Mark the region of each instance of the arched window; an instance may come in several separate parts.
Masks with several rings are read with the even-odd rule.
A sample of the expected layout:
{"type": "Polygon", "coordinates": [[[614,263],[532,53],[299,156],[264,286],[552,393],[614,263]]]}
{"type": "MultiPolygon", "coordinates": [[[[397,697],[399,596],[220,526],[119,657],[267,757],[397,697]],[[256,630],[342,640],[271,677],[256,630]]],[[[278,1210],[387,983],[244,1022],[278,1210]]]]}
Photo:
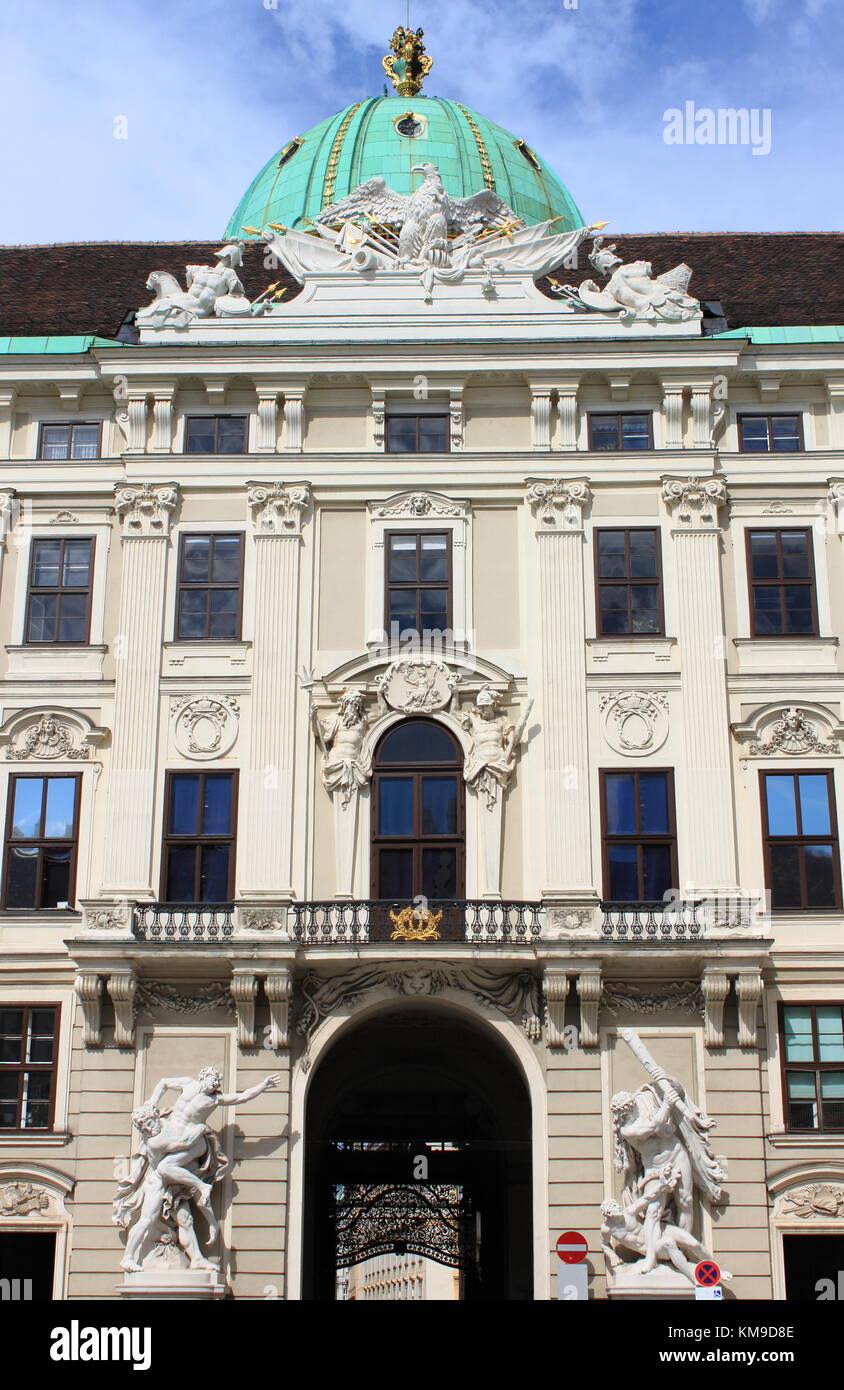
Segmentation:
{"type": "Polygon", "coordinates": [[[380,742],[374,761],[372,843],[372,894],[374,898],[409,901],[421,894],[431,899],[458,899],[464,897],[464,796],[461,749],[456,739],[442,726],[425,720],[407,720],[389,731],[380,742]]]}

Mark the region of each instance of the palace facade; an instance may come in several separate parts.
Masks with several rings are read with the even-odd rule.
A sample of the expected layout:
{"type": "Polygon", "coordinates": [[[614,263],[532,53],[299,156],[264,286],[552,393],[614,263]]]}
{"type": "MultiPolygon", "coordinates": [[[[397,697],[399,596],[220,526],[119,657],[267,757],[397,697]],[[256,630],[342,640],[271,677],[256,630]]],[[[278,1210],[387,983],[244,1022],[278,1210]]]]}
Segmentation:
{"type": "Polygon", "coordinates": [[[423,1259],[447,1266],[443,1297],[553,1299],[559,1233],[580,1230],[589,1242],[590,1297],[623,1297],[601,1236],[603,1202],[623,1199],[610,1099],[649,1080],[620,1032],[628,1027],[716,1124],[709,1138],[725,1174],[718,1203],[694,1198],[693,1233],[731,1276],[728,1298],[809,1298],[844,1265],[844,928],[838,807],[844,803],[844,327],[841,235],[619,237],[607,247],[539,156],[515,136],[458,103],[426,96],[400,71],[394,94],[359,101],[282,147],[244,195],[223,245],[124,244],[4,249],[0,371],[0,795],[5,809],[0,914],[0,1278],[32,1279],[35,1296],[68,1299],[165,1296],[303,1299],[396,1296],[396,1268],[417,1298],[423,1259]],[[172,1222],[138,1272],[127,1271],[113,1200],[139,1149],[132,1116],[162,1079],[192,1077],[214,1066],[233,1095],[276,1073],[279,1083],[211,1119],[228,1162],[214,1187],[219,1243],[196,1212],[196,1234],[218,1271],[188,1269],[172,1222]],[[405,211],[372,201],[379,176],[405,211]],[[550,273],[543,259],[555,238],[570,249],[550,273]]]}

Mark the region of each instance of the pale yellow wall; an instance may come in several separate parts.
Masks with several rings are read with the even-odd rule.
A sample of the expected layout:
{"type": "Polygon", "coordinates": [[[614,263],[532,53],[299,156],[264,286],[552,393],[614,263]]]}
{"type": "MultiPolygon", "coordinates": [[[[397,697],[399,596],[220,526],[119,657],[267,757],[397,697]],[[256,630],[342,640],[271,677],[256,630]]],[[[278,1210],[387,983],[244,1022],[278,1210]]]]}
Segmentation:
{"type": "Polygon", "coordinates": [[[365,641],[365,597],[366,517],[363,509],[338,511],[323,509],[320,517],[319,602],[317,645],[322,651],[360,649],[365,641]]]}
{"type": "Polygon", "coordinates": [[[519,605],[520,601],[520,571],[517,524],[518,514],[516,508],[478,508],[473,517],[473,592],[475,643],[477,651],[515,649],[520,645],[519,605]]]}
{"type": "Polygon", "coordinates": [[[304,447],[308,450],[362,450],[367,447],[371,394],[362,390],[313,388],[308,391],[306,403],[304,447]]]}

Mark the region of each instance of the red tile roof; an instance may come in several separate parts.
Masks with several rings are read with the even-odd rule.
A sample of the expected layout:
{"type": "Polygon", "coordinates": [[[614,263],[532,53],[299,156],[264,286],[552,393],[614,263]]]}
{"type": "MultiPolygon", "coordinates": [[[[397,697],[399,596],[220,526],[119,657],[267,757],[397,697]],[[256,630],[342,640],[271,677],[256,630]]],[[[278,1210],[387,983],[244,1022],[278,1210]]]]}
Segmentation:
{"type": "MultiPolygon", "coordinates": [[[[844,232],[817,233],[686,233],[621,235],[610,238],[624,260],[650,259],[656,275],[685,260],[694,270],[690,290],[700,300],[721,300],[728,327],[827,324],[844,324],[844,232]]],[[[209,263],[220,242],[116,242],[0,247],[0,335],[89,334],[114,337],[127,316],[152,298],[144,283],[152,270],[168,270],[183,283],[186,263],[209,263]]],[[[241,275],[248,297],[255,298],[274,280],[288,286],[287,300],[299,290],[285,271],[264,266],[265,247],[249,242],[241,275]]],[[[579,269],[562,268],[555,277],[566,284],[596,277],[582,250],[579,269]]]]}

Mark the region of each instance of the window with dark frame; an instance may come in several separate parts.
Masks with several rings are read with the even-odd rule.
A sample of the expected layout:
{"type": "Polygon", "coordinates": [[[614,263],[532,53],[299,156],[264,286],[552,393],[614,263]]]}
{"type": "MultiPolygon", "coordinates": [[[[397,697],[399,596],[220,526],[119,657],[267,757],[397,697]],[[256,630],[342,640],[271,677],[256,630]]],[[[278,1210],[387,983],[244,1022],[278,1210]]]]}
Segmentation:
{"type": "Polygon", "coordinates": [[[663,634],[663,613],[659,532],[657,528],[599,529],[595,533],[598,636],[663,634]]]}
{"type": "Polygon", "coordinates": [[[238,454],[247,452],[247,417],[238,415],[208,416],[186,417],[184,452],[188,454],[238,454]]]}
{"type": "Polygon", "coordinates": [[[673,777],[670,770],[601,771],[601,800],[604,850],[604,884],[606,900],[613,902],[661,902],[677,883],[673,777]]]}
{"type": "Polygon", "coordinates": [[[441,726],[421,720],[406,720],[385,735],[375,753],[373,782],[372,891],[374,898],[409,902],[420,893],[433,900],[455,900],[464,896],[464,789],[461,751],[455,739],[441,726]]]}
{"type": "Polygon", "coordinates": [[[385,624],[389,640],[396,641],[414,632],[422,638],[451,628],[451,532],[396,531],[385,534],[386,573],[385,624]]]}
{"type": "Polygon", "coordinates": [[[243,551],[243,535],[239,534],[185,534],[181,535],[175,640],[239,640],[241,631],[243,551]]]}
{"type": "Polygon", "coordinates": [[[751,607],[751,632],[753,637],[817,635],[817,613],[811,529],[807,528],[747,530],[748,567],[751,607]]]}
{"type": "Polygon", "coordinates": [[[80,789],[80,775],[33,776],[13,774],[9,783],[4,872],[3,906],[6,910],[25,909],[54,909],[72,905],[75,885],[80,789]]]}
{"type": "Polygon", "coordinates": [[[844,1131],[844,1004],[796,1004],[780,1004],[780,1040],[782,1056],[785,1120],[788,1130],[811,1131],[844,1131]]]}
{"type": "Polygon", "coordinates": [[[167,773],[165,808],[165,829],[162,871],[162,900],[168,902],[229,902],[233,896],[234,878],[237,776],[234,771],[226,772],[167,773]]]}
{"type": "Polygon", "coordinates": [[[773,911],[834,909],[841,906],[841,881],[833,777],[831,771],[773,772],[760,772],[766,881],[771,895],[771,907],[773,911]]]}
{"type": "Polygon", "coordinates": [[[30,644],[68,644],[83,645],[89,642],[94,541],[90,538],[68,538],[51,537],[33,539],[31,547],[30,570],[25,627],[25,643],[30,644]]]}
{"type": "Polygon", "coordinates": [[[793,452],[802,451],[804,447],[801,414],[744,414],[738,416],[740,451],[745,452],[793,452]]]}
{"type": "Polygon", "coordinates": [[[626,451],[645,450],[653,448],[652,435],[652,417],[650,411],[637,413],[588,413],[589,448],[594,451],[626,451]]]}
{"type": "Polygon", "coordinates": [[[419,414],[386,415],[385,428],[385,447],[387,452],[404,453],[437,453],[450,452],[449,415],[419,414]]]}
{"type": "Polygon", "coordinates": [[[16,1004],[0,1004],[0,1130],[49,1130],[53,1123],[56,1083],[60,1007],[56,1005],[16,1004]]]}
{"type": "Polygon", "coordinates": [[[38,457],[45,460],[96,459],[100,457],[101,424],[89,422],[81,423],[41,424],[39,432],[38,457]]]}

